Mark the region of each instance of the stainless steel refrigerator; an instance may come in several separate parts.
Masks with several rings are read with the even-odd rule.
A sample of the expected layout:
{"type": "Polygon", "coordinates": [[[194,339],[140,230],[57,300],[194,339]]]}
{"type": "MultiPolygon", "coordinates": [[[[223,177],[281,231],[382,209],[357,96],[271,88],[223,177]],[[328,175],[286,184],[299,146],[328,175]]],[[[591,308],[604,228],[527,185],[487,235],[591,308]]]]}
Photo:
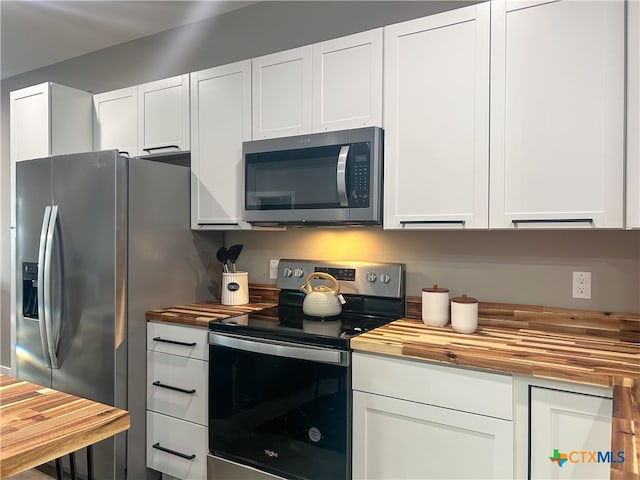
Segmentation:
{"type": "Polygon", "coordinates": [[[16,270],[17,274],[16,311],[16,371],[19,378],[131,411],[130,431],[94,445],[94,468],[96,479],[140,479],[150,476],[145,466],[146,344],[145,310],[207,299],[217,290],[208,279],[214,277],[207,267],[220,239],[191,232],[189,224],[190,192],[190,169],[184,165],[120,156],[116,150],[42,158],[20,162],[16,165],[16,270]]]}

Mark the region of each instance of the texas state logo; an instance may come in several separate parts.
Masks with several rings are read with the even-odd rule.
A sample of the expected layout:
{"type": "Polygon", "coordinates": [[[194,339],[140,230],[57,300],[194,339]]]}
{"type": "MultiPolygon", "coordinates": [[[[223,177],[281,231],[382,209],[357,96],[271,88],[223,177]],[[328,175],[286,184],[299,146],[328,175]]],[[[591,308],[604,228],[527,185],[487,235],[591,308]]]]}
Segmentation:
{"type": "Polygon", "coordinates": [[[567,460],[567,455],[563,453],[560,453],[558,449],[554,449],[554,453],[553,456],[549,457],[550,460],[557,463],[559,467],[562,467],[567,460]]]}
{"type": "Polygon", "coordinates": [[[572,451],[568,453],[561,453],[558,448],[553,450],[553,455],[548,458],[560,467],[562,467],[567,462],[575,464],[576,463],[622,463],[625,461],[624,456],[624,451],[613,452],[611,451],[572,451]]]}

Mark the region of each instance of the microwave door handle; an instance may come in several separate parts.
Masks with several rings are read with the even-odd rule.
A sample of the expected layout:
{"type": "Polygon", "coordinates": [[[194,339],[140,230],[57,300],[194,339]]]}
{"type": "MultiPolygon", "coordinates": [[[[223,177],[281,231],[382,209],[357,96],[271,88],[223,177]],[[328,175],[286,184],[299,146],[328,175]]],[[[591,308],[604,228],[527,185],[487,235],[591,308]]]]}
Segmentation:
{"type": "Polygon", "coordinates": [[[347,193],[346,179],[346,175],[347,161],[349,149],[349,145],[345,145],[341,147],[338,157],[337,164],[337,186],[339,201],[341,207],[348,207],[349,205],[347,193]]]}

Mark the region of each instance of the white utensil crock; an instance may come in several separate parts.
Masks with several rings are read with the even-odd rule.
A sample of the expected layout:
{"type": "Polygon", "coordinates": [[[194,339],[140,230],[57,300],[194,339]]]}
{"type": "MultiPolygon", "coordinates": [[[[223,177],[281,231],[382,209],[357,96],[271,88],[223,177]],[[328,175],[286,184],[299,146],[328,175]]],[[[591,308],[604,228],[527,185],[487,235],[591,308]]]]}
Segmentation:
{"type": "Polygon", "coordinates": [[[222,282],[221,303],[224,305],[240,305],[249,303],[248,286],[248,272],[243,272],[222,272],[222,282]]]}
{"type": "Polygon", "coordinates": [[[444,288],[439,288],[437,284],[430,288],[422,288],[422,321],[428,326],[442,327],[448,324],[449,320],[449,290],[444,288]]]}

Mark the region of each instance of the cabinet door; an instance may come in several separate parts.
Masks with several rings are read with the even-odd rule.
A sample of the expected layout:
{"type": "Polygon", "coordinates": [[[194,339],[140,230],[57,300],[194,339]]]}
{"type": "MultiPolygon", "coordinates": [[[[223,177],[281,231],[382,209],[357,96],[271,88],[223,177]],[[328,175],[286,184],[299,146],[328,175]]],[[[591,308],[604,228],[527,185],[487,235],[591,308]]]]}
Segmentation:
{"type": "Polygon", "coordinates": [[[208,404],[208,361],[149,351],[147,351],[147,409],[206,426],[208,422],[207,412],[208,404]]]}
{"type": "Polygon", "coordinates": [[[312,131],[312,119],[311,115],[312,103],[312,46],[305,46],[252,59],[252,77],[253,107],[252,111],[253,139],[269,138],[308,133],[312,131]]]}
{"type": "Polygon", "coordinates": [[[137,87],[130,87],[94,95],[93,99],[94,107],[94,150],[117,149],[132,156],[138,155],[138,113],[137,87]]]}
{"type": "Polygon", "coordinates": [[[165,151],[190,150],[189,113],[189,74],[178,76],[144,84],[139,86],[138,97],[139,126],[138,131],[138,142],[140,154],[157,153],[165,151]]]}
{"type": "Polygon", "coordinates": [[[424,479],[513,479],[513,423],[509,421],[382,396],[355,391],[353,397],[353,478],[370,480],[381,479],[409,480],[424,479]]]}
{"type": "Polygon", "coordinates": [[[316,44],[312,46],[313,64],[313,131],[318,132],[372,126],[382,126],[382,54],[383,28],[373,30],[316,44]]]}
{"type": "Polygon", "coordinates": [[[203,480],[207,478],[208,431],[206,427],[165,415],[160,414],[147,410],[146,423],[146,466],[179,479],[188,480],[203,480]]]}
{"type": "Polygon", "coordinates": [[[489,2],[385,27],[384,121],[385,133],[385,208],[384,225],[385,229],[418,228],[488,228],[489,56],[489,2]]]}
{"type": "Polygon", "coordinates": [[[626,220],[628,228],[640,228],[640,2],[633,1],[627,3],[627,150],[626,154],[627,162],[627,203],[626,220]]]}
{"type": "Polygon", "coordinates": [[[248,224],[241,221],[243,202],[242,142],[251,139],[251,60],[191,73],[192,106],[192,196],[191,221],[193,229],[218,229],[249,228],[248,224]]]}
{"type": "Polygon", "coordinates": [[[17,161],[48,156],[51,152],[51,144],[50,87],[49,82],[10,92],[10,124],[11,128],[10,135],[11,161],[17,161]]]}
{"type": "Polygon", "coordinates": [[[611,465],[609,461],[598,462],[598,456],[593,457],[588,453],[599,452],[604,455],[609,454],[609,459],[618,460],[617,452],[610,452],[611,444],[612,399],[538,387],[530,387],[530,400],[529,425],[531,425],[529,458],[530,478],[543,480],[556,479],[609,479],[611,465]],[[566,458],[561,467],[559,461],[566,458]]]}
{"type": "Polygon", "coordinates": [[[622,227],[623,187],[624,51],[624,1],[504,2],[491,2],[491,133],[490,224],[492,228],[560,227],[613,228],[622,227]]]}

